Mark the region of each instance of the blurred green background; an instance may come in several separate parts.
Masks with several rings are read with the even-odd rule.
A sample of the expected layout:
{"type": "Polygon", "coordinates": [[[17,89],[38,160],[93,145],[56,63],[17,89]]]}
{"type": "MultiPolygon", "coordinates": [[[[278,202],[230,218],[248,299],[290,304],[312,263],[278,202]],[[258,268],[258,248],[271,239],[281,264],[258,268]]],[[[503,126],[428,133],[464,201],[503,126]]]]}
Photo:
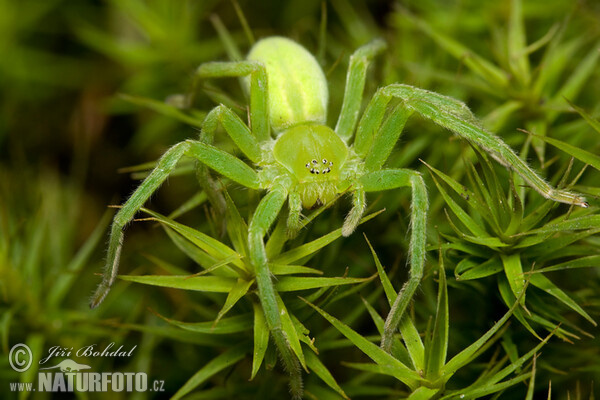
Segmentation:
{"type": "MultiPolygon", "coordinates": [[[[154,379],[163,379],[170,395],[233,340],[225,336],[197,335],[170,327],[148,309],[179,320],[209,320],[222,298],[119,282],[101,307],[89,311],[88,299],[99,279],[112,210],[107,205],[122,203],[138,184],[141,176],[120,169],[154,161],[172,144],[197,135],[197,128],[156,111],[145,98],[163,102],[189,90],[194,69],[203,62],[228,58],[214,25],[216,15],[244,53],[250,45],[233,1],[221,0],[0,0],[0,347],[0,398],[163,398],[165,394],[93,394],[68,396],[8,393],[8,383],[26,379],[10,369],[7,356],[12,344],[24,342],[41,355],[54,345],[77,348],[89,344],[123,343],[126,348],[138,346],[132,359],[87,359],[96,371],[145,371],[154,379]],[[129,101],[118,94],[138,96],[129,101]]],[[[402,81],[465,101],[490,129],[498,133],[516,150],[530,149],[527,158],[555,184],[566,171],[570,156],[516,129],[547,135],[596,154],[600,152],[600,134],[563,99],[567,99],[597,119],[600,114],[600,69],[596,62],[600,46],[600,1],[523,0],[522,14],[529,46],[529,76],[545,78],[528,81],[511,58],[507,35],[511,13],[510,2],[452,1],[245,1],[238,2],[255,38],[279,34],[296,39],[319,57],[330,82],[330,125],[335,122],[341,103],[348,57],[355,48],[378,36],[387,40],[390,50],[375,63],[366,87],[367,99],[380,85],[402,81]],[[556,46],[554,58],[544,57],[550,46],[556,46]],[[325,19],[326,35],[319,33],[325,19]],[[500,79],[489,78],[500,70],[500,79]]],[[[349,266],[353,276],[368,276],[376,271],[362,232],[368,236],[383,263],[394,270],[398,288],[404,280],[410,193],[370,197],[371,212],[385,207],[387,211],[349,238],[341,239],[317,255],[315,265],[330,266],[331,276],[341,276],[349,266]]],[[[578,337],[547,344],[538,363],[538,396],[546,398],[550,379],[553,399],[592,398],[600,380],[598,329],[570,312],[552,320],[571,327],[578,337]]],[[[435,252],[441,234],[451,232],[443,198],[419,158],[467,186],[465,168],[468,146],[422,120],[412,121],[388,164],[424,171],[430,192],[430,243],[435,252]]],[[[450,282],[452,352],[471,343],[507,310],[495,280],[489,278],[467,284],[450,282]]],[[[128,227],[121,265],[123,274],[161,273],[156,257],[193,273],[198,268],[152,223],[133,223],[128,227]]],[[[194,398],[286,398],[287,391],[284,371],[262,371],[254,381],[248,383],[250,359],[211,378],[194,398]]],[[[398,398],[399,384],[380,376],[359,374],[341,365],[340,361],[358,361],[362,353],[333,346],[322,353],[322,360],[353,398],[398,398]]],[[[557,274],[553,277],[597,320],[600,303],[598,273],[592,268],[557,274]]],[[[171,178],[146,206],[167,215],[198,191],[194,176],[185,172],[171,178]]],[[[222,82],[198,97],[197,116],[210,110],[223,94],[234,104],[245,104],[236,80],[222,82]]],[[[424,327],[435,308],[436,287],[431,280],[438,256],[431,253],[427,277],[413,311],[424,327]]],[[[330,210],[306,234],[308,239],[338,227],[349,206],[346,198],[330,210]]],[[[502,346],[508,354],[514,347],[521,354],[538,342],[515,320],[502,346]]],[[[217,235],[210,209],[206,205],[182,216],[182,222],[217,235]]],[[[576,186],[590,197],[595,214],[598,204],[599,171],[589,168],[580,176],[576,186]]],[[[355,318],[353,327],[365,335],[377,333],[366,314],[355,318]]],[[[596,234],[574,244],[598,255],[600,240],[596,234]]],[[[321,399],[319,381],[309,374],[306,385],[309,395],[321,399]]],[[[317,336],[331,328],[313,316],[311,333],[317,336]]],[[[450,271],[460,262],[461,254],[449,252],[445,267],[450,271]]],[[[568,181],[572,182],[585,164],[575,159],[568,181]]],[[[457,377],[470,383],[483,364],[457,377]]],[[[524,387],[505,393],[506,398],[523,398],[524,387]]],[[[365,297],[378,291],[376,282],[359,293],[365,297]]],[[[505,188],[510,174],[496,166],[505,188]]],[[[554,217],[568,211],[568,206],[556,206],[554,217]]],[[[348,305],[338,304],[338,313],[348,312],[348,305]]],[[[352,304],[363,304],[357,295],[352,304]]]]}

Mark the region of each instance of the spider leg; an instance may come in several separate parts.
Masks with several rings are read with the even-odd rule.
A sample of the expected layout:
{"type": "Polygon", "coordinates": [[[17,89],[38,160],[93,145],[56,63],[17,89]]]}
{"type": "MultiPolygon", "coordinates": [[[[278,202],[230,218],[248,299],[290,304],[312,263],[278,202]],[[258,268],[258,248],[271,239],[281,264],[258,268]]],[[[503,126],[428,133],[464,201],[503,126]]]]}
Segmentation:
{"type": "Polygon", "coordinates": [[[382,39],[377,39],[356,50],[351,56],[347,74],[344,97],[341,111],[336,125],[335,132],[347,143],[352,136],[358,118],[361,105],[365,83],[367,69],[370,62],[374,57],[386,49],[386,44],[382,39]]]}
{"type": "Polygon", "coordinates": [[[413,170],[405,169],[386,169],[369,173],[361,177],[360,182],[365,192],[371,192],[395,189],[401,187],[410,187],[412,191],[411,212],[411,230],[409,252],[410,273],[409,278],[398,294],[386,319],[383,332],[381,346],[386,351],[390,351],[393,340],[393,336],[403,316],[421,281],[425,267],[426,245],[426,227],[428,207],[428,200],[426,187],[421,174],[413,170]]]}
{"type": "Polygon", "coordinates": [[[392,139],[397,140],[404,123],[413,112],[417,113],[439,125],[448,129],[486,151],[499,163],[514,170],[518,174],[534,189],[547,199],[583,207],[589,207],[583,197],[565,190],[555,189],[542,178],[506,144],[497,136],[485,130],[480,124],[465,104],[457,100],[432,92],[402,84],[392,84],[379,90],[370,103],[360,122],[355,143],[355,151],[361,156],[365,157],[365,167],[367,171],[375,171],[382,166],[389,155],[394,143],[392,139]],[[379,129],[391,98],[398,98],[401,102],[386,120],[381,129],[379,129]],[[384,129],[388,123],[392,125],[392,118],[396,120],[395,124],[399,132],[390,132],[384,129]],[[394,117],[396,113],[400,114],[394,117]]]}
{"type": "Polygon", "coordinates": [[[168,177],[181,158],[185,155],[195,158],[209,167],[236,182],[253,189],[260,189],[258,174],[249,166],[237,158],[228,153],[198,141],[188,140],[177,144],[171,148],[162,156],[157,165],[123,205],[114,218],[109,239],[109,244],[104,273],[102,281],[92,297],[89,307],[94,308],[100,304],[108,293],[117,276],[119,260],[123,241],[124,228],[131,220],[135,214],[168,177]]]}
{"type": "Polygon", "coordinates": [[[200,65],[196,71],[189,102],[192,103],[199,84],[201,80],[213,78],[242,77],[250,76],[250,121],[252,133],[260,143],[270,138],[270,134],[267,97],[268,96],[267,83],[267,76],[265,67],[262,63],[255,61],[238,61],[236,62],[211,62],[200,65]]]}
{"type": "Polygon", "coordinates": [[[302,386],[299,362],[290,347],[281,323],[276,294],[271,277],[271,273],[269,269],[264,240],[268,230],[276,218],[284,204],[288,194],[288,190],[282,187],[276,187],[267,194],[260,202],[250,222],[248,238],[250,259],[254,267],[259,296],[265,317],[272,336],[283,361],[286,369],[290,375],[290,387],[294,395],[301,397],[302,386]]]}
{"type": "MultiPolygon", "coordinates": [[[[265,140],[269,137],[269,130],[267,106],[267,81],[265,68],[262,64],[248,61],[241,61],[237,62],[217,62],[202,64],[196,71],[192,88],[188,101],[191,105],[200,82],[205,79],[216,78],[237,77],[241,78],[249,75],[251,83],[250,94],[251,123],[252,131],[246,125],[233,111],[222,105],[217,106],[208,114],[203,122],[199,140],[205,143],[212,144],[214,140],[214,134],[220,124],[241,150],[252,162],[258,163],[261,157],[259,142],[265,140]]],[[[212,178],[207,168],[199,163],[196,169],[197,179],[201,187],[206,194],[213,208],[222,221],[221,234],[225,232],[225,220],[226,202],[221,192],[221,183],[212,178]]]]}
{"type": "MultiPolygon", "coordinates": [[[[258,163],[261,158],[261,154],[260,145],[246,124],[231,110],[223,105],[219,105],[210,111],[203,122],[199,141],[209,144],[212,144],[214,140],[214,135],[219,125],[221,125],[237,146],[244,154],[248,159],[254,163],[258,163]]],[[[209,170],[204,164],[198,163],[196,170],[197,179],[201,187],[206,194],[213,208],[221,221],[221,233],[225,233],[225,222],[226,202],[221,190],[221,183],[211,177],[209,170]]]]}
{"type": "Polygon", "coordinates": [[[287,220],[287,234],[290,239],[295,237],[299,231],[303,226],[301,219],[302,207],[302,203],[301,198],[299,193],[295,191],[290,191],[288,200],[289,208],[289,214],[287,220]]]}
{"type": "Polygon", "coordinates": [[[366,197],[364,188],[360,185],[355,185],[357,186],[352,193],[352,203],[353,205],[350,211],[346,217],[342,227],[342,236],[347,237],[351,235],[354,231],[363,215],[366,208],[366,197]]]}

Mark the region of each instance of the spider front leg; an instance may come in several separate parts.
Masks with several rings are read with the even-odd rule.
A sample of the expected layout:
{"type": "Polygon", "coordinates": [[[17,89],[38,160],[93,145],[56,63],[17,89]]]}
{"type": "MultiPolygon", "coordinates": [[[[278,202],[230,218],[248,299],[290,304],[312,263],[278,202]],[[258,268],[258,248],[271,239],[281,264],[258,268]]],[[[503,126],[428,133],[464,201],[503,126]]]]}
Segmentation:
{"type": "Polygon", "coordinates": [[[386,351],[390,351],[394,334],[403,316],[421,281],[425,265],[426,247],[426,226],[428,207],[428,200],[426,187],[422,177],[418,172],[406,169],[388,169],[365,174],[360,179],[360,183],[365,192],[372,192],[395,189],[402,187],[410,187],[412,191],[411,210],[411,232],[409,250],[409,257],[410,269],[409,278],[398,294],[386,319],[381,343],[381,347],[386,351]]]}
{"type": "Polygon", "coordinates": [[[123,242],[124,228],[148,199],[160,186],[166,180],[181,158],[185,155],[195,158],[209,167],[234,181],[257,191],[260,187],[258,174],[246,164],[230,154],[206,144],[198,141],[187,140],[172,147],[162,156],[155,168],[123,205],[114,218],[109,239],[109,245],[103,278],[100,284],[91,299],[90,307],[95,308],[104,300],[117,276],[119,259],[123,242]]]}
{"type": "MultiPolygon", "coordinates": [[[[392,84],[380,90],[387,96],[392,96],[401,100],[402,104],[408,112],[416,112],[439,125],[448,129],[488,152],[496,161],[505,166],[512,169],[518,174],[533,188],[546,198],[555,201],[585,207],[589,206],[582,196],[568,191],[554,188],[550,185],[530,167],[499,137],[485,130],[480,124],[465,104],[457,100],[432,92],[406,85],[398,84],[392,84]]],[[[377,159],[383,164],[383,160],[377,159]]]]}
{"type": "Polygon", "coordinates": [[[249,251],[251,262],[254,267],[259,296],[268,326],[286,369],[290,375],[290,388],[294,397],[301,398],[302,388],[302,382],[299,363],[292,351],[282,327],[276,295],[271,276],[264,241],[267,232],[282,208],[287,196],[288,190],[282,187],[277,187],[272,190],[261,200],[249,224],[249,251]]]}
{"type": "Polygon", "coordinates": [[[213,78],[223,78],[236,77],[240,78],[250,76],[249,92],[250,98],[250,120],[251,130],[257,141],[262,142],[270,138],[270,133],[268,113],[268,97],[267,74],[263,63],[256,61],[241,61],[237,62],[211,62],[200,65],[195,74],[192,92],[190,98],[190,102],[192,102],[201,80],[213,78]]]}
{"type": "MultiPolygon", "coordinates": [[[[197,69],[188,102],[192,104],[200,82],[205,79],[250,76],[250,103],[252,132],[233,111],[222,105],[216,107],[208,114],[203,123],[199,139],[201,142],[212,144],[214,140],[214,134],[220,124],[243,152],[252,162],[257,163],[260,159],[260,147],[257,141],[265,141],[269,136],[269,128],[267,106],[267,79],[264,64],[252,61],[243,61],[239,62],[214,62],[203,64],[197,69]]],[[[199,184],[206,193],[211,204],[219,216],[224,216],[226,208],[226,203],[220,189],[220,185],[211,177],[207,168],[199,163],[196,173],[199,184]]],[[[224,224],[226,219],[222,218],[224,224]]]]}
{"type": "Polygon", "coordinates": [[[381,39],[377,39],[356,50],[351,56],[347,74],[344,97],[341,111],[336,126],[335,131],[344,141],[348,142],[352,135],[358,118],[362,102],[367,70],[369,64],[374,57],[384,51],[388,45],[381,39]]]}

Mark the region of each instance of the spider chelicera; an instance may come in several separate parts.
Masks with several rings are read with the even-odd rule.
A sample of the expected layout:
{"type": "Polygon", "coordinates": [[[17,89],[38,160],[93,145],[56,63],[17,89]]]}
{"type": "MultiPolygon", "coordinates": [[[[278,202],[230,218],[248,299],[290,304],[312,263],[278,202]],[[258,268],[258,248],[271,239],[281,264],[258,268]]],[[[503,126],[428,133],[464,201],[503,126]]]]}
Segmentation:
{"type": "Polygon", "coordinates": [[[346,237],[354,231],[366,207],[366,193],[408,187],[412,190],[410,250],[410,276],[396,300],[386,320],[382,347],[389,351],[393,334],[423,275],[426,249],[426,224],[428,201],[425,184],[420,174],[412,169],[387,169],[383,167],[401,133],[408,118],[415,112],[450,130],[486,151],[501,164],[514,170],[532,187],[545,197],[555,201],[587,207],[585,200],[577,194],[553,188],[542,179],[499,138],[483,129],[464,103],[439,94],[402,84],[393,84],[378,89],[361,116],[360,112],[367,67],[371,60],[385,49],[384,41],[376,40],[358,49],[350,59],[342,108],[335,129],[326,126],[328,91],[325,75],[313,56],[296,42],[282,37],[271,37],[256,42],[245,61],[233,62],[212,62],[201,65],[196,72],[196,79],[242,77],[250,102],[250,126],[246,125],[233,111],[221,104],[213,109],[204,120],[200,140],[187,140],[174,145],[160,159],[156,167],[118,211],[112,225],[104,277],[92,299],[91,306],[96,307],[104,298],[116,278],[124,228],[146,201],[166,179],[183,156],[192,157],[208,168],[248,188],[265,192],[250,221],[248,238],[250,259],[255,271],[259,296],[271,334],[289,370],[295,368],[281,322],[265,249],[264,237],[287,200],[289,209],[288,230],[293,233],[302,227],[301,214],[303,208],[309,209],[332,203],[340,193],[351,192],[352,207],[343,224],[342,233],[346,237]],[[250,162],[244,161],[210,144],[219,123],[250,162]]]}

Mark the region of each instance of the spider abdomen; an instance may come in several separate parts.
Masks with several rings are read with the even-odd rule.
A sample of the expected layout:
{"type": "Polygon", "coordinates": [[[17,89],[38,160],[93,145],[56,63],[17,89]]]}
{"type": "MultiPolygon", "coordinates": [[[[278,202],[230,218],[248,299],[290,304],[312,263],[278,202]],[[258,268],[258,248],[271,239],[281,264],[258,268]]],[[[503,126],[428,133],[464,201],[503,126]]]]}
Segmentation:
{"type": "Polygon", "coordinates": [[[328,91],[326,78],[321,68],[313,55],[294,41],[281,37],[270,37],[259,41],[254,45],[248,55],[246,59],[263,62],[266,68],[268,84],[268,96],[270,124],[276,134],[296,125],[309,122],[325,125],[327,113],[328,91]]]}

